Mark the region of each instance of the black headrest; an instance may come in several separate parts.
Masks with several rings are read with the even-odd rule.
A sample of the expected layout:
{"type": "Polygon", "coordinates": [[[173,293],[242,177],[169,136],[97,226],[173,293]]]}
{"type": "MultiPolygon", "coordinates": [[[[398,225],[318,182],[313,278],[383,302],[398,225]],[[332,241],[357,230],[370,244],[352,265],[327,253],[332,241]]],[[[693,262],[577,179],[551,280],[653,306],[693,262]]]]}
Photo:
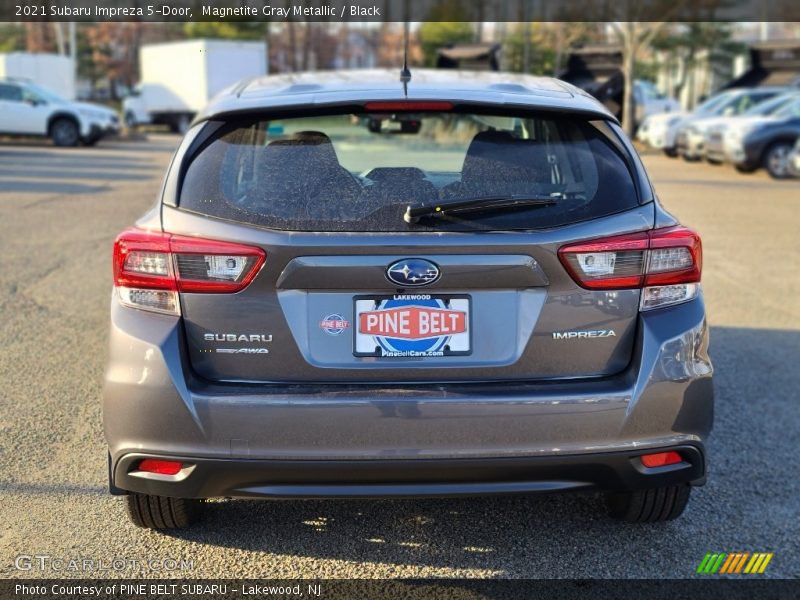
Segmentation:
{"type": "Polygon", "coordinates": [[[340,169],[340,165],[330,138],[326,134],[315,131],[302,131],[285,138],[272,141],[262,150],[259,167],[263,170],[281,170],[280,174],[274,172],[273,176],[282,177],[286,176],[307,178],[315,174],[318,175],[327,171],[340,169]]]}
{"type": "Polygon", "coordinates": [[[538,141],[514,138],[510,133],[503,131],[485,131],[475,135],[467,151],[462,170],[462,182],[468,185],[489,180],[497,181],[549,183],[550,173],[546,146],[538,141]]]}
{"type": "Polygon", "coordinates": [[[270,145],[309,145],[332,144],[331,139],[324,133],[317,131],[301,131],[293,134],[289,137],[271,142],[270,145]]]}

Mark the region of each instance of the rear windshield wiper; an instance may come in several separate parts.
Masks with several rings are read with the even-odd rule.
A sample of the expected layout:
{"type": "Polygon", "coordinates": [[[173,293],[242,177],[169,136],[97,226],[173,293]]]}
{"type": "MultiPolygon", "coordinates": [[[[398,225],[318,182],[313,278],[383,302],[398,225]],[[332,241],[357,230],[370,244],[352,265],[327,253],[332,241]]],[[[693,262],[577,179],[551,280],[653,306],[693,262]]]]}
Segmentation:
{"type": "Polygon", "coordinates": [[[413,207],[409,204],[404,215],[405,223],[416,224],[421,218],[430,217],[443,217],[447,215],[474,212],[480,212],[518,210],[536,207],[554,206],[562,196],[560,193],[551,196],[547,195],[519,195],[515,194],[479,197],[465,199],[461,199],[430,205],[413,207]]]}

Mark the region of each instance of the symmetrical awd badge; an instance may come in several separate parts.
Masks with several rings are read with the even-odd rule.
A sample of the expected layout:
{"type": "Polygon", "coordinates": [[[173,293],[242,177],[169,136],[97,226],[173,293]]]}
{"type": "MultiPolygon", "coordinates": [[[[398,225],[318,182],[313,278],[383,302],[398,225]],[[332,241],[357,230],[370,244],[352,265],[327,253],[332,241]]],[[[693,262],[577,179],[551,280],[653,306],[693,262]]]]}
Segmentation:
{"type": "Polygon", "coordinates": [[[387,269],[386,276],[389,281],[401,287],[418,287],[428,285],[438,280],[440,276],[439,268],[432,262],[425,259],[413,258],[408,258],[396,262],[390,265],[387,269]]]}

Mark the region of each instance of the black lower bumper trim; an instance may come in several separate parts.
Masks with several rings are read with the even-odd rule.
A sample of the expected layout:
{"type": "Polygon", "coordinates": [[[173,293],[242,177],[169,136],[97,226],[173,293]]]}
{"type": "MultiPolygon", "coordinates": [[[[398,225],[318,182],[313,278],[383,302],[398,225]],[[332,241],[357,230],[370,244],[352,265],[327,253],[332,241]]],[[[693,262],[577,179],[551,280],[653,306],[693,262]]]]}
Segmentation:
{"type": "Polygon", "coordinates": [[[698,444],[622,452],[532,457],[394,460],[283,460],[215,459],[132,453],[123,456],[115,465],[112,486],[129,491],[172,497],[197,498],[225,497],[324,498],[389,497],[428,497],[592,490],[616,491],[642,489],[685,483],[700,485],[705,482],[705,463],[703,449],[698,444]],[[137,471],[137,467],[143,458],[158,458],[181,461],[192,469],[177,476],[155,476],[137,471]],[[681,454],[684,462],[657,468],[645,468],[638,457],[642,454],[674,449],[681,454]]]}

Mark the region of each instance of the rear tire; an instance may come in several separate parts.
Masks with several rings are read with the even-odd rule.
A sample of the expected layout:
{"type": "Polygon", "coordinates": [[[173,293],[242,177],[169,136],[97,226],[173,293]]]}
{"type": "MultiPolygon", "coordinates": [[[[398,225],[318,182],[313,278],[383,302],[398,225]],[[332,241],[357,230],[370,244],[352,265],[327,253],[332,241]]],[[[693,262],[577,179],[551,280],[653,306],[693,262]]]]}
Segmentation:
{"type": "Polygon", "coordinates": [[[62,147],[72,147],[77,146],[80,140],[80,133],[78,125],[75,121],[69,118],[59,118],[50,126],[50,136],[55,146],[62,147]]]}
{"type": "Polygon", "coordinates": [[[691,488],[688,484],[628,492],[616,492],[607,494],[606,501],[608,514],[613,518],[635,523],[649,523],[669,521],[674,519],[681,515],[688,504],[691,488]]]}
{"type": "Polygon", "coordinates": [[[677,150],[674,148],[664,148],[663,151],[666,156],[671,158],[675,158],[679,155],[678,154],[677,150]]]}
{"type": "Polygon", "coordinates": [[[175,529],[187,527],[200,520],[202,505],[200,500],[167,497],[136,493],[130,492],[126,498],[126,505],[129,518],[137,526],[157,530],[175,529]]]}
{"type": "Polygon", "coordinates": [[[176,133],[181,135],[185,135],[190,128],[192,117],[186,114],[176,116],[170,124],[170,129],[172,133],[176,133]]]}
{"type": "Polygon", "coordinates": [[[776,142],[770,146],[764,154],[763,165],[771,176],[776,179],[784,179],[790,176],[789,162],[788,158],[794,145],[786,142],[776,142]]]}

